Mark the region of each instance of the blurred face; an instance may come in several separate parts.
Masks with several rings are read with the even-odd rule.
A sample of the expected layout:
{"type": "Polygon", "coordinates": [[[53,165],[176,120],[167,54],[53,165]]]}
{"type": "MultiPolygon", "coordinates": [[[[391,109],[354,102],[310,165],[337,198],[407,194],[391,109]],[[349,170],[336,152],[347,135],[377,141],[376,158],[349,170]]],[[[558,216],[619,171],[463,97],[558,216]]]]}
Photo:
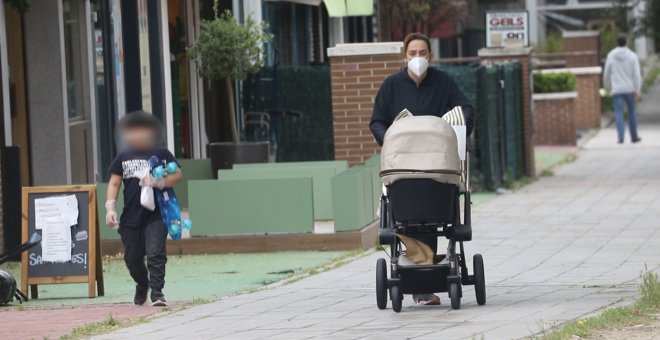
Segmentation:
{"type": "Polygon", "coordinates": [[[145,127],[134,127],[130,128],[124,128],[121,132],[121,137],[124,142],[130,147],[137,150],[146,149],[150,148],[156,145],[156,136],[155,131],[149,128],[145,127]]]}
{"type": "Polygon", "coordinates": [[[421,40],[413,40],[409,42],[406,52],[406,62],[407,62],[416,57],[421,57],[430,61],[431,57],[431,53],[425,41],[421,40]]]}

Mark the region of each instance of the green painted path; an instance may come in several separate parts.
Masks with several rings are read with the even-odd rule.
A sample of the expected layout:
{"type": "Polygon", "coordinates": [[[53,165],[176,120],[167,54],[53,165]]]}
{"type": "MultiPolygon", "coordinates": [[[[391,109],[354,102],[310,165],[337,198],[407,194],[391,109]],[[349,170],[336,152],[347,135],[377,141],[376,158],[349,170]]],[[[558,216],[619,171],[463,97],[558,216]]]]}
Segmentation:
{"type": "MultiPolygon", "coordinates": [[[[234,254],[191,256],[169,256],[167,267],[165,293],[168,301],[212,300],[225,296],[254,289],[286,278],[292,275],[302,273],[317,268],[341,258],[351,252],[280,252],[276,253],[234,254]]],[[[90,299],[86,297],[87,288],[86,284],[65,284],[40,286],[39,293],[41,299],[29,301],[25,306],[48,306],[131,302],[134,291],[134,285],[122,260],[117,258],[105,258],[104,263],[104,270],[106,290],[106,296],[90,299]]],[[[0,265],[0,269],[10,271],[16,278],[20,278],[20,266],[17,262],[0,265]]]]}

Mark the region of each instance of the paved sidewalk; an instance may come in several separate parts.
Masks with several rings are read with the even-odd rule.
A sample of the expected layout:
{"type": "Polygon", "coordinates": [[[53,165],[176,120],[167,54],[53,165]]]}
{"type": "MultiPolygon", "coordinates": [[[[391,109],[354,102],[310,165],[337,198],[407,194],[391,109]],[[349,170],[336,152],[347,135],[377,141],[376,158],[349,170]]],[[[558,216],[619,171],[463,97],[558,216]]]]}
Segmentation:
{"type": "MultiPolygon", "coordinates": [[[[555,177],[543,179],[517,192],[485,202],[474,209],[474,241],[466,245],[468,253],[481,252],[485,257],[488,298],[487,306],[477,306],[471,287],[464,290],[463,309],[451,311],[445,295],[441,307],[416,307],[407,295],[402,313],[396,314],[389,310],[379,311],[374,303],[375,260],[385,254],[377,252],[339,268],[286,286],[228,298],[209,304],[199,306],[144,324],[99,337],[103,339],[132,339],[136,338],[185,339],[300,339],[309,338],[332,339],[381,338],[458,339],[467,338],[506,339],[530,336],[559,323],[592,314],[612,305],[630,302],[637,294],[636,282],[643,269],[657,270],[660,263],[660,119],[643,117],[641,131],[644,143],[617,145],[613,129],[604,130],[591,140],[579,154],[578,160],[557,170],[555,177]]],[[[646,101],[643,111],[649,113],[660,109],[659,95],[646,101]]]]}

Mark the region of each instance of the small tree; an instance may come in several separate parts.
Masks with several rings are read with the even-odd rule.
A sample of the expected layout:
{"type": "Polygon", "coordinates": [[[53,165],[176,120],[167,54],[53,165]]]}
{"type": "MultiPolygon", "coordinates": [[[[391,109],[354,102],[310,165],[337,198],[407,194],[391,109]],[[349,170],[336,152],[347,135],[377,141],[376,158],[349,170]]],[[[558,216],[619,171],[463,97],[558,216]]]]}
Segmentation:
{"type": "Polygon", "coordinates": [[[236,114],[233,99],[233,80],[244,80],[248,75],[259,71],[264,64],[264,60],[262,51],[263,45],[271,40],[272,35],[266,32],[267,25],[263,23],[259,25],[249,16],[243,25],[237,21],[229,10],[219,14],[219,1],[215,0],[214,4],[215,18],[211,20],[204,20],[200,23],[201,33],[191,48],[188,49],[188,56],[196,63],[198,76],[211,80],[224,80],[226,84],[227,97],[229,102],[228,112],[221,112],[223,119],[227,119],[231,128],[232,140],[238,143],[238,132],[236,128],[236,114]]]}

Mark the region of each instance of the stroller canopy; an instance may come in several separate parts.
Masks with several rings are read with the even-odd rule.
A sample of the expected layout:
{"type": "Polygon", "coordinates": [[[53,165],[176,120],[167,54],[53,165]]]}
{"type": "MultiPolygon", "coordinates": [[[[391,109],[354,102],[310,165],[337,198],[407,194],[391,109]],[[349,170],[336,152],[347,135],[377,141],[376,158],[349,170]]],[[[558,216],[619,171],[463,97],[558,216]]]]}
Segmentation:
{"type": "Polygon", "coordinates": [[[396,120],[386,132],[381,153],[381,177],[384,184],[388,185],[399,179],[424,178],[431,179],[444,183],[460,185],[461,163],[458,152],[456,133],[450,124],[441,118],[434,116],[413,116],[396,120]]]}

